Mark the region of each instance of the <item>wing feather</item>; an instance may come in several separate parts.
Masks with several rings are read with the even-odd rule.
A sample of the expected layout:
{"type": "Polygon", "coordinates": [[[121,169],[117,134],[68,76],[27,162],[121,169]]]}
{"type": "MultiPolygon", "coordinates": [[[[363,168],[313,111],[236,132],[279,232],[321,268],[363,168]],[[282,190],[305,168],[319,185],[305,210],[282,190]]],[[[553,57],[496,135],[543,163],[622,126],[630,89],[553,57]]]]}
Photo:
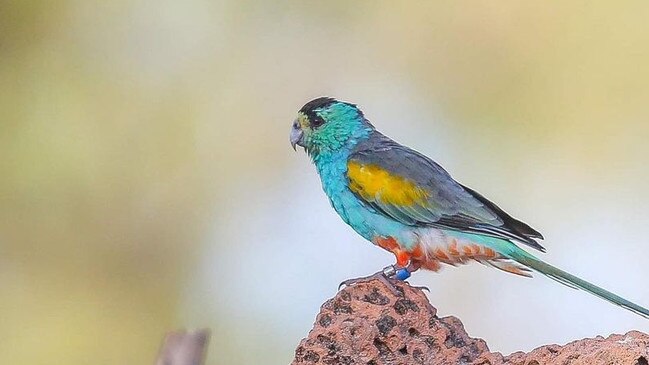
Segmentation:
{"type": "Polygon", "coordinates": [[[427,157],[395,142],[376,132],[369,140],[359,144],[349,158],[347,175],[350,188],[360,200],[377,211],[406,225],[417,226],[431,226],[478,233],[521,242],[541,251],[545,249],[534,239],[542,239],[542,235],[526,224],[513,218],[481,195],[455,181],[443,168],[427,157]]]}

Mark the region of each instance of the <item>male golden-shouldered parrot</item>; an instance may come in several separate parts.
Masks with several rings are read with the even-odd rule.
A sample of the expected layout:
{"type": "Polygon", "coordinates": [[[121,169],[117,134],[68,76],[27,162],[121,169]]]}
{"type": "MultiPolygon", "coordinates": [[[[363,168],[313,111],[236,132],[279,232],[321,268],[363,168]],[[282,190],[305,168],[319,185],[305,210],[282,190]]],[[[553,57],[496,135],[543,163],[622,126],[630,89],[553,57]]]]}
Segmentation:
{"type": "Polygon", "coordinates": [[[454,266],[474,261],[520,276],[528,276],[535,271],[573,288],[578,288],[649,319],[649,310],[608,291],[546,263],[518,246],[522,244],[540,251],[546,251],[538,242],[543,236],[528,225],[514,218],[477,192],[457,182],[439,165],[427,157],[390,139],[376,130],[356,105],[327,97],[320,97],[305,104],[300,110],[290,133],[290,144],[302,146],[311,158],[321,179],[323,188],[333,207],[342,219],[364,238],[396,256],[396,263],[368,277],[348,280],[342,284],[350,285],[360,280],[377,278],[394,290],[390,280],[406,280],[412,272],[421,269],[437,271],[445,264],[454,266]]]}

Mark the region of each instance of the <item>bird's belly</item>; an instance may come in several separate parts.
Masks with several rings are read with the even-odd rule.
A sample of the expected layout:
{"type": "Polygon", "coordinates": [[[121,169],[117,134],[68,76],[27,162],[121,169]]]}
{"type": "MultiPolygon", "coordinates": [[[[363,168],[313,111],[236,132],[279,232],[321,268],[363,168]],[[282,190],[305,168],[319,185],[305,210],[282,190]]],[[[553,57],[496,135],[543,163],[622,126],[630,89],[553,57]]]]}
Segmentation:
{"type": "Polygon", "coordinates": [[[402,245],[406,247],[414,247],[416,242],[416,238],[412,231],[412,227],[407,226],[383,215],[364,205],[358,200],[354,194],[349,191],[344,191],[331,197],[331,204],[342,219],[356,231],[356,232],[369,241],[375,243],[377,237],[393,237],[402,245]]]}
{"type": "Polygon", "coordinates": [[[500,256],[495,250],[486,245],[468,237],[459,236],[448,231],[434,228],[424,228],[417,231],[417,245],[416,249],[420,254],[420,259],[424,261],[430,261],[432,260],[452,265],[463,264],[470,260],[483,261],[487,261],[495,259],[500,256]]]}
{"type": "Polygon", "coordinates": [[[529,276],[529,270],[512,262],[501,254],[497,249],[500,240],[496,238],[458,232],[430,227],[419,227],[407,226],[387,217],[360,203],[351,192],[341,192],[330,199],[333,207],[343,220],[359,234],[369,241],[380,246],[385,249],[394,253],[400,261],[399,256],[406,252],[409,259],[424,269],[438,271],[443,263],[454,266],[475,261],[518,275],[529,276]]]}
{"type": "Polygon", "coordinates": [[[454,266],[474,261],[514,274],[524,276],[530,276],[528,269],[513,262],[498,251],[497,247],[503,244],[507,245],[511,243],[496,238],[433,228],[424,228],[417,232],[417,243],[414,249],[410,251],[412,261],[417,263],[423,268],[428,270],[437,271],[441,268],[441,264],[446,264],[454,266]]]}

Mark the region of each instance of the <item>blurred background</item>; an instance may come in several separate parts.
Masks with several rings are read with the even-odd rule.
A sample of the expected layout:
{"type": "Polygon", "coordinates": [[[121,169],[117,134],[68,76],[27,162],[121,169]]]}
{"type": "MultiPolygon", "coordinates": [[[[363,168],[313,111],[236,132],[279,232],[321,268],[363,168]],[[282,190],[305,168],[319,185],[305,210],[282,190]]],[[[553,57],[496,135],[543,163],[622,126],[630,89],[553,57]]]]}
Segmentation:
{"type": "MultiPolygon", "coordinates": [[[[436,159],[456,177],[545,234],[546,260],[646,306],[649,302],[647,253],[649,230],[649,35],[649,2],[420,2],[410,5],[382,2],[131,1],[0,1],[0,362],[30,364],[146,364],[152,362],[164,332],[177,327],[210,327],[213,331],[209,364],[290,363],[299,340],[308,333],[321,303],[335,294],[339,281],[373,272],[393,262],[393,257],[362,240],[336,216],[321,190],[319,180],[306,155],[291,150],[287,133],[298,109],[311,98],[328,95],[359,104],[373,123],[388,135],[436,159]]],[[[475,264],[415,275],[412,283],[431,287],[430,299],[441,315],[458,315],[471,335],[487,339],[492,350],[507,353],[589,336],[649,329],[648,321],[586,294],[574,291],[542,277],[523,279],[475,264]]]]}

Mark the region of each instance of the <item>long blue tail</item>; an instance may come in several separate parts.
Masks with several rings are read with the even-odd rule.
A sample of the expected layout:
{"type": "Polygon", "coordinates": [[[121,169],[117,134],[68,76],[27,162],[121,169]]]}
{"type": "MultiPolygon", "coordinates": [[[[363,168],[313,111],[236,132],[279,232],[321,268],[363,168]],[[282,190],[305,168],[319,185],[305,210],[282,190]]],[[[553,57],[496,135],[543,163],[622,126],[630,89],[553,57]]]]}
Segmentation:
{"type": "Polygon", "coordinates": [[[525,251],[511,244],[515,249],[507,250],[506,255],[513,260],[569,287],[581,289],[589,293],[644,317],[649,319],[649,310],[602,288],[544,262],[525,251]]]}

